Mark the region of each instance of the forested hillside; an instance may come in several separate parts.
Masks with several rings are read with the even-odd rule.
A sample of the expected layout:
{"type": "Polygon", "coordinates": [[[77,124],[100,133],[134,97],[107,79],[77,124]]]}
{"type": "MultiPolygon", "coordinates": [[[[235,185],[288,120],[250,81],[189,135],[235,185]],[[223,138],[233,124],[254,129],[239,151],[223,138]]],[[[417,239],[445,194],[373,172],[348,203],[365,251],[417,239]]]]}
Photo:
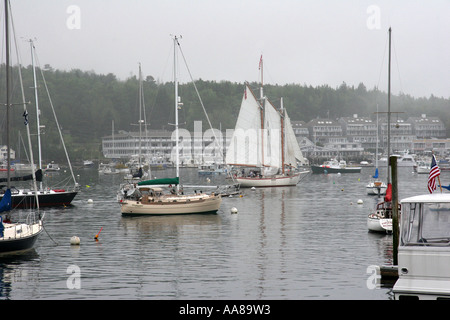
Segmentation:
{"type": "MultiPolygon", "coordinates": [[[[111,134],[113,119],[115,130],[137,130],[136,124],[139,118],[138,97],[139,80],[135,77],[120,81],[112,74],[103,75],[78,70],[66,71],[54,70],[47,66],[44,74],[58,119],[64,133],[64,138],[72,160],[80,160],[90,158],[101,158],[101,137],[111,134]]],[[[375,117],[376,105],[379,104],[379,111],[387,111],[387,93],[365,87],[362,83],[357,87],[349,86],[344,83],[337,88],[326,86],[314,87],[296,84],[282,85],[265,85],[265,93],[274,104],[279,107],[279,98],[283,96],[284,104],[292,120],[302,120],[307,122],[316,117],[336,117],[356,115],[375,117]]],[[[196,85],[208,114],[214,128],[234,128],[244,88],[243,83],[221,82],[197,80],[196,85]]],[[[168,123],[174,123],[174,90],[173,83],[155,83],[153,76],[144,76],[143,88],[147,122],[150,129],[173,129],[168,123]]],[[[425,113],[430,116],[438,116],[444,121],[448,133],[450,128],[450,99],[431,96],[427,98],[414,98],[408,95],[392,96],[391,110],[405,112],[400,118],[419,115],[425,113]]],[[[38,70],[39,103],[41,112],[41,125],[45,125],[42,147],[45,159],[57,161],[64,158],[53,116],[42,79],[38,70]]],[[[192,130],[194,120],[203,120],[203,130],[208,127],[204,113],[192,83],[179,85],[179,93],[184,104],[179,114],[182,127],[192,130]]],[[[31,102],[27,107],[32,132],[36,132],[36,117],[32,68],[22,68],[26,100],[31,102]]],[[[26,142],[22,105],[14,105],[12,115],[13,131],[11,139],[13,149],[18,150],[18,130],[26,142]]],[[[16,104],[21,102],[18,77],[15,76],[12,102],[16,104]]],[[[5,101],[5,66],[1,65],[0,95],[5,101]]],[[[5,109],[2,106],[1,124],[4,129],[5,109]]],[[[255,93],[259,95],[258,84],[252,83],[255,93]]],[[[16,67],[13,74],[19,74],[16,67]]]]}

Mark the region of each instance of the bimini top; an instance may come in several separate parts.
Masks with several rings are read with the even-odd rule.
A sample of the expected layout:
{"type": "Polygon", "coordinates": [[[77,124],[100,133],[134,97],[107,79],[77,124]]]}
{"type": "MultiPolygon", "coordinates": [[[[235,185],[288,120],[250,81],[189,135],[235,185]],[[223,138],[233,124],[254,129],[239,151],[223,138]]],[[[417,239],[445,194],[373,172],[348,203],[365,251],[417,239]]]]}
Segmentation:
{"type": "Polygon", "coordinates": [[[140,186],[159,185],[171,185],[169,184],[178,185],[179,183],[179,178],[177,177],[175,178],[165,178],[149,180],[142,181],[138,182],[139,187],[140,186]]]}
{"type": "Polygon", "coordinates": [[[415,196],[403,199],[399,202],[404,203],[450,203],[450,193],[440,193],[437,192],[432,194],[427,194],[415,196]]]}

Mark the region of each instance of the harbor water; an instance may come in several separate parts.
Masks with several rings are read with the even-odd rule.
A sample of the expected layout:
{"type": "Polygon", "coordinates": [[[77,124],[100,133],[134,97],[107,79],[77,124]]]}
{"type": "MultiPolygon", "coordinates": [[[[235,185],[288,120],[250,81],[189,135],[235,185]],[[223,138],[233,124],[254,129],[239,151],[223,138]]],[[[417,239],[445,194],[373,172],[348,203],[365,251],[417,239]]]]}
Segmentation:
{"type": "MultiPolygon", "coordinates": [[[[367,299],[386,300],[393,299],[392,286],[375,284],[372,266],[392,264],[392,236],[367,232],[367,216],[379,199],[366,193],[365,187],[374,171],[373,167],[366,167],[358,174],[318,174],[306,176],[297,186],[251,190],[245,189],[242,196],[225,197],[217,214],[199,215],[122,217],[116,195],[123,175],[99,175],[96,169],[80,169],[76,171],[81,188],[71,207],[43,209],[45,230],[40,236],[33,249],[24,254],[0,257],[0,298],[13,300],[26,299],[81,299],[191,300],[268,299],[367,299]],[[71,236],[80,237],[80,245],[70,245],[71,236]],[[231,213],[231,208],[237,208],[237,213],[231,213]],[[98,240],[93,239],[101,229],[98,240]]],[[[427,193],[427,174],[418,174],[407,168],[399,168],[399,198],[427,193]]],[[[196,169],[181,169],[181,177],[185,184],[216,185],[225,183],[224,175],[199,176],[196,169]]],[[[152,172],[159,178],[173,176],[173,169],[152,172]]],[[[442,184],[449,185],[450,172],[441,173],[442,184]]]]}

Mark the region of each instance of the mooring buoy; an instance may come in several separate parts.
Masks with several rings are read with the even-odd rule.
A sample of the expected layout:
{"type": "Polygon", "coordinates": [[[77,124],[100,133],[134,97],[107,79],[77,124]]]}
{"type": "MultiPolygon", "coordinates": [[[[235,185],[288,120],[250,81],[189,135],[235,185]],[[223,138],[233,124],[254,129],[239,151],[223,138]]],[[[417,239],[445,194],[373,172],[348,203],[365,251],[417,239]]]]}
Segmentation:
{"type": "Polygon", "coordinates": [[[77,236],[72,236],[70,240],[70,244],[73,245],[80,245],[80,238],[77,236]]]}

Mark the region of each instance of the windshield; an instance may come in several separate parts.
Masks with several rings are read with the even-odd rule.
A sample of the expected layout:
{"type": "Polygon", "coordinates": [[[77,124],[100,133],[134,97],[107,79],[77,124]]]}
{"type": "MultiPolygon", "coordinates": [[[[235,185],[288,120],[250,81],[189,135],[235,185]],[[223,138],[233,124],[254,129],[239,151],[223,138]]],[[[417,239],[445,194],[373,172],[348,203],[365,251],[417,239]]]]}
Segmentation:
{"type": "Polygon", "coordinates": [[[450,203],[405,203],[401,205],[403,207],[401,219],[401,245],[405,245],[409,246],[414,245],[428,245],[443,246],[450,245],[450,203]]]}

